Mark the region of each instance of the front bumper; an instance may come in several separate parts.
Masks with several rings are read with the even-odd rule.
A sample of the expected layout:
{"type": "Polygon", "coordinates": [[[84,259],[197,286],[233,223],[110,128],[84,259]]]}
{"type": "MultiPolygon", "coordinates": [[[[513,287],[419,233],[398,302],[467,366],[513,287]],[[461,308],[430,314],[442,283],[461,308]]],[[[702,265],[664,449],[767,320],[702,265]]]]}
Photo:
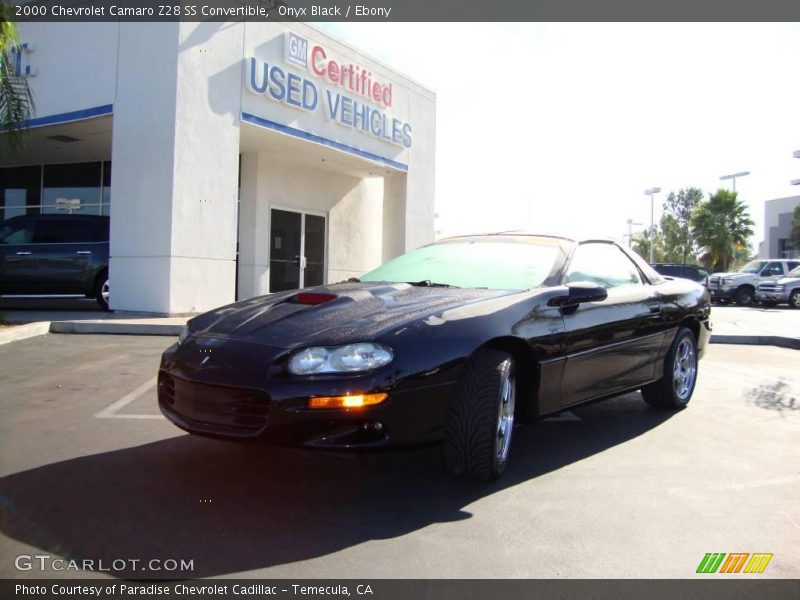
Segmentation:
{"type": "Polygon", "coordinates": [[[207,364],[197,360],[198,350],[191,339],[180,347],[176,345],[164,352],[158,379],[158,399],[160,410],[173,424],[193,434],[239,441],[257,441],[271,444],[335,449],[364,448],[434,442],[443,439],[447,400],[456,381],[440,377],[429,380],[417,378],[413,385],[392,380],[392,370],[355,376],[294,378],[276,373],[270,365],[280,351],[261,348],[263,358],[253,359],[253,353],[234,341],[216,347],[214,358],[207,364]],[[363,408],[323,410],[307,408],[308,397],[383,391],[390,395],[382,404],[363,408]],[[248,354],[251,360],[241,360],[248,354]]]}
{"type": "Polygon", "coordinates": [[[762,301],[783,302],[789,302],[790,290],[776,291],[770,291],[766,292],[757,290],[755,294],[755,299],[760,302],[762,301]]]}
{"type": "Polygon", "coordinates": [[[737,290],[735,286],[731,287],[727,287],[709,288],[709,293],[712,300],[725,299],[733,299],[737,290]]]}

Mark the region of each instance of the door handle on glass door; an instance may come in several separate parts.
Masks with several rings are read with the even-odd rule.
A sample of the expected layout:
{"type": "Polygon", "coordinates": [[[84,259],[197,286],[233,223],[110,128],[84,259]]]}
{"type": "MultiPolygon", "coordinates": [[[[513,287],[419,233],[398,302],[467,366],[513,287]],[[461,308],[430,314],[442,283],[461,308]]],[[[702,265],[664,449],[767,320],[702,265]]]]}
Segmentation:
{"type": "Polygon", "coordinates": [[[15,253],[19,256],[24,256],[31,255],[31,252],[29,251],[20,251],[15,253]]]}

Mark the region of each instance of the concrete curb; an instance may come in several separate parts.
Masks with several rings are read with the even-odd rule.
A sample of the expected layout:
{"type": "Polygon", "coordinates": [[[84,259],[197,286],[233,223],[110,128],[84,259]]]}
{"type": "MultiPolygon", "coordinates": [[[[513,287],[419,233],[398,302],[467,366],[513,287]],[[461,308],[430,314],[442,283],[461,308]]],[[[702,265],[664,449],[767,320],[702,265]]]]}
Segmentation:
{"type": "Polygon", "coordinates": [[[800,338],[794,338],[782,336],[768,335],[730,335],[712,334],[710,338],[710,343],[723,344],[758,345],[771,345],[791,349],[800,350],[800,338]]]}
{"type": "Polygon", "coordinates": [[[94,334],[139,335],[174,336],[178,336],[184,325],[172,324],[117,322],[113,320],[105,320],[103,321],[55,321],[50,324],[49,331],[53,333],[94,334]]]}
{"type": "Polygon", "coordinates": [[[50,330],[51,323],[47,321],[37,322],[10,327],[8,330],[0,331],[0,345],[7,344],[16,341],[47,334],[50,330]]]}

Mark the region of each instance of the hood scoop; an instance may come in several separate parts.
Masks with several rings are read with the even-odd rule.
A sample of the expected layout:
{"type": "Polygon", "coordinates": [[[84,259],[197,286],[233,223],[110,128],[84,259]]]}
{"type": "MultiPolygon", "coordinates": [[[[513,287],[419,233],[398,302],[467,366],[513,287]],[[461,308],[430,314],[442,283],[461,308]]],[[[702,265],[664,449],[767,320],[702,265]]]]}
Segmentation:
{"type": "Polygon", "coordinates": [[[314,292],[300,292],[290,299],[290,301],[296,304],[307,305],[319,305],[336,299],[338,296],[334,294],[314,292]]]}

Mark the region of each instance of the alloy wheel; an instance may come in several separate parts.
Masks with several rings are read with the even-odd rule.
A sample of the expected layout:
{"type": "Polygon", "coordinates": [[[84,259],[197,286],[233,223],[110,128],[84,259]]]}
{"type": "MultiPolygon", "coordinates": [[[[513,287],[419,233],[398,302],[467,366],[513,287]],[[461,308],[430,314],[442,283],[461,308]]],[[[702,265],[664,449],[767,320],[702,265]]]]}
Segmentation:
{"type": "Polygon", "coordinates": [[[507,374],[502,387],[498,413],[497,426],[497,459],[499,463],[505,462],[507,458],[511,442],[514,422],[515,398],[515,380],[512,366],[509,361],[507,374]]]}
{"type": "Polygon", "coordinates": [[[692,391],[697,371],[697,360],[696,351],[692,342],[688,337],[684,337],[680,342],[675,354],[673,365],[673,388],[677,397],[682,401],[688,401],[692,391]]]}

